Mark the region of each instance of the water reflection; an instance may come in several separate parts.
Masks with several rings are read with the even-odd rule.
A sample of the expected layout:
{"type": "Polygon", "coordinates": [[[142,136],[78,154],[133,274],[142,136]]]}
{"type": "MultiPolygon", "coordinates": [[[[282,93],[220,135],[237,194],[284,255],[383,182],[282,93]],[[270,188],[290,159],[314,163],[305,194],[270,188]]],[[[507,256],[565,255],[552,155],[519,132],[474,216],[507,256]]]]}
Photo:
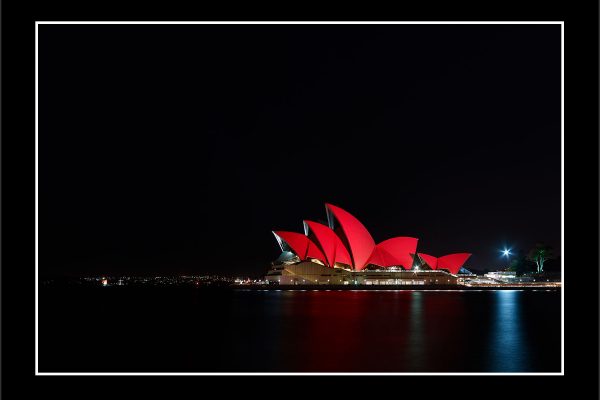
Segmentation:
{"type": "Polygon", "coordinates": [[[410,291],[376,292],[372,291],[334,292],[316,291],[307,293],[293,292],[292,297],[281,294],[282,301],[279,307],[277,320],[280,325],[276,330],[286,337],[278,351],[286,370],[295,371],[438,371],[459,370],[464,365],[460,361],[464,345],[462,337],[465,330],[463,297],[441,292],[433,293],[410,291]]]}
{"type": "Polygon", "coordinates": [[[535,294],[516,291],[475,292],[375,291],[284,291],[263,293],[259,302],[260,314],[253,302],[258,299],[244,298],[244,306],[233,305],[243,311],[245,320],[252,318],[254,324],[245,324],[246,333],[241,341],[235,338],[239,330],[232,331],[231,339],[239,350],[246,347],[240,354],[259,356],[260,370],[328,372],[521,372],[534,370],[532,362],[543,351],[555,360],[560,348],[546,349],[542,341],[531,348],[526,332],[527,322],[534,323],[537,313],[527,313],[528,322],[523,320],[523,304],[529,305],[521,296],[537,303],[535,294]]]}
{"type": "Polygon", "coordinates": [[[523,331],[524,327],[522,317],[522,312],[521,308],[523,292],[514,290],[502,290],[494,292],[495,302],[492,309],[493,315],[490,331],[489,340],[489,347],[488,371],[507,372],[526,371],[530,370],[528,348],[527,339],[523,331]]]}
{"type": "MultiPolygon", "coordinates": [[[[422,292],[421,296],[423,301],[420,310],[419,320],[422,320],[422,329],[413,333],[424,339],[422,346],[416,347],[421,351],[418,355],[419,362],[411,370],[438,372],[458,371],[466,369],[464,354],[469,345],[465,341],[467,336],[469,322],[466,317],[464,296],[446,292],[422,292]]],[[[414,318],[418,317],[415,311],[414,318]]]]}
{"type": "MultiPolygon", "coordinates": [[[[371,335],[377,327],[370,323],[369,312],[371,305],[371,299],[362,292],[335,292],[315,291],[303,293],[299,296],[302,300],[286,304],[284,311],[286,318],[281,319],[286,333],[286,345],[282,350],[285,365],[287,370],[301,371],[329,371],[358,370],[369,361],[364,358],[365,350],[369,344],[377,340],[377,335],[371,335]]],[[[298,292],[294,292],[297,297],[298,292]]]]}
{"type": "Polygon", "coordinates": [[[63,290],[47,293],[40,314],[40,358],[43,371],[202,372],[232,371],[237,372],[477,372],[560,372],[560,328],[561,292],[482,291],[478,292],[412,291],[205,291],[161,288],[133,289],[118,291],[63,290]],[[97,351],[97,342],[108,348],[120,348],[127,342],[137,343],[126,351],[113,351],[110,358],[97,351]],[[108,314],[111,318],[96,318],[108,314]]]}
{"type": "Polygon", "coordinates": [[[425,339],[423,317],[424,317],[423,302],[423,296],[422,292],[410,292],[411,295],[409,299],[410,303],[409,325],[408,326],[407,339],[404,345],[408,354],[409,370],[422,371],[424,364],[424,353],[425,339]]]}

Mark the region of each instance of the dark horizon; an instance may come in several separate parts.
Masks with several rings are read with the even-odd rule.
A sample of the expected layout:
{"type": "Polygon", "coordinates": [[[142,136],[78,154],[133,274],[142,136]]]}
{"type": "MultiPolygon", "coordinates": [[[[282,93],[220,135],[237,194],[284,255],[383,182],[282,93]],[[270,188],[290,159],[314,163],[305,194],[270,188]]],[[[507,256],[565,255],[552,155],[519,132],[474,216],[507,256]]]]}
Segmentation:
{"type": "Polygon", "coordinates": [[[560,25],[39,25],[39,275],[142,274],[182,274],[209,273],[250,276],[262,275],[280,252],[271,230],[302,230],[302,219],[325,221],[325,202],[339,205],[361,220],[377,242],[396,236],[419,237],[419,251],[435,255],[462,252],[474,253],[465,266],[480,270],[507,265],[498,252],[505,246],[524,252],[538,242],[547,242],[560,254],[561,156],[561,114],[560,25]]]}

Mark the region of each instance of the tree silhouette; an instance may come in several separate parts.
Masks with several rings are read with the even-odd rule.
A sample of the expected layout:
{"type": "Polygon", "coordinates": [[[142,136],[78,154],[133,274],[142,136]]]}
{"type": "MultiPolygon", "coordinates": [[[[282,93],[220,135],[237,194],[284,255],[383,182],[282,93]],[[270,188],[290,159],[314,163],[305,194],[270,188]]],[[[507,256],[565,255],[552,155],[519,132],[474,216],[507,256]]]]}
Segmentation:
{"type": "Polygon", "coordinates": [[[551,247],[545,244],[537,243],[535,247],[531,249],[527,256],[527,260],[531,261],[535,263],[537,267],[537,272],[539,273],[543,272],[544,264],[547,261],[556,258],[551,247]]]}
{"type": "Polygon", "coordinates": [[[525,273],[530,272],[534,269],[532,264],[524,254],[519,250],[514,250],[513,254],[513,258],[509,265],[508,270],[516,272],[516,275],[519,276],[523,275],[525,273]]]}

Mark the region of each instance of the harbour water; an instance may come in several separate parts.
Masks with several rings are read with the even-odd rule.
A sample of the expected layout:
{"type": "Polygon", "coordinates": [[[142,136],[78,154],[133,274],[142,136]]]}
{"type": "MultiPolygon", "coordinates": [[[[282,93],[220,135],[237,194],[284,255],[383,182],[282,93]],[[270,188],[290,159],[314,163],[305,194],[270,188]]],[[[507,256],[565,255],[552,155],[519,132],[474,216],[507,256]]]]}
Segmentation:
{"type": "Polygon", "coordinates": [[[41,372],[561,372],[561,306],[559,290],[437,291],[301,291],[242,291],[185,287],[45,287],[40,290],[39,317],[39,368],[41,372]]]}

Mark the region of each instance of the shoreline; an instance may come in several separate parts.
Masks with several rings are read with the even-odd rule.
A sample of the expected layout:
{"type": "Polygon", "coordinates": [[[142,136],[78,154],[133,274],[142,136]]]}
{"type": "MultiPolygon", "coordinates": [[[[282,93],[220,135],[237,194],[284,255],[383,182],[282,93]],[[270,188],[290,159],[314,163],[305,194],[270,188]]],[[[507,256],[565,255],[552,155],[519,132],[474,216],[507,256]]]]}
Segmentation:
{"type": "Polygon", "coordinates": [[[315,291],[339,290],[352,291],[377,290],[400,291],[404,290],[413,291],[485,291],[508,290],[543,291],[560,291],[562,287],[556,286],[536,286],[530,285],[526,286],[514,285],[490,286],[441,285],[233,285],[229,287],[234,290],[265,291],[275,291],[279,290],[294,291],[304,291],[308,290],[315,291]]]}
{"type": "Polygon", "coordinates": [[[341,291],[456,291],[486,291],[509,290],[536,291],[559,291],[563,288],[559,286],[525,285],[472,286],[458,285],[276,285],[254,284],[210,285],[200,285],[182,284],[168,285],[144,284],[110,285],[106,286],[87,284],[45,284],[40,287],[41,290],[63,289],[77,289],[124,290],[129,288],[134,289],[190,289],[194,290],[241,291],[341,291]]]}

